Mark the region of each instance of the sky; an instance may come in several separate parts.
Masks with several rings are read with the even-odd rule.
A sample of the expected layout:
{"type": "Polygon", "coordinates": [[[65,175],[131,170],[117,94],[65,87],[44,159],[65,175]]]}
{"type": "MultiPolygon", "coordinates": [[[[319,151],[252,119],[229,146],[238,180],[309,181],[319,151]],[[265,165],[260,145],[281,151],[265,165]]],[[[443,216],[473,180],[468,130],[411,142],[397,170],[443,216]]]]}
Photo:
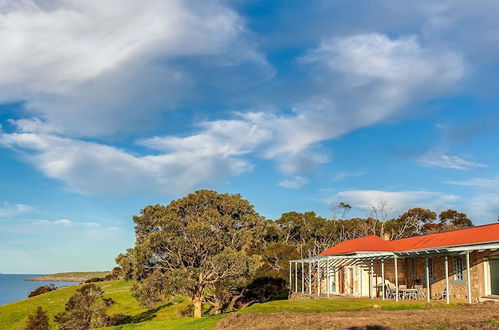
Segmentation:
{"type": "Polygon", "coordinates": [[[170,202],[200,188],[242,194],[265,218],[276,219],[287,211],[311,211],[330,218],[330,204],[342,201],[353,206],[349,216],[366,217],[369,207],[385,202],[392,218],[413,207],[426,207],[438,212],[451,208],[464,212],[477,224],[496,222],[499,215],[499,39],[498,2],[490,1],[303,1],[58,0],[0,0],[0,259],[1,273],[43,273],[111,269],[116,255],[134,245],[133,217],[146,205],[170,202]]]}

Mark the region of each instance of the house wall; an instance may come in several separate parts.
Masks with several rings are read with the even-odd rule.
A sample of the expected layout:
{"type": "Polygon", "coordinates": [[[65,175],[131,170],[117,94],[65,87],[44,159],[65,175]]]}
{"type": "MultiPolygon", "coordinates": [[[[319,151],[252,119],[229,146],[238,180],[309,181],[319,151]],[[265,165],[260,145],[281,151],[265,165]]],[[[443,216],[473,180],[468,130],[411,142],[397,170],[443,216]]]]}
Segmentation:
{"type": "MultiPolygon", "coordinates": [[[[369,278],[370,262],[368,261],[362,265],[345,267],[341,268],[338,273],[338,293],[349,295],[369,297],[369,288],[373,287],[373,293],[375,297],[381,297],[381,291],[378,289],[382,282],[381,261],[376,259],[373,263],[373,280],[371,284],[369,278]],[[348,277],[349,271],[349,267],[353,273],[353,287],[352,289],[351,281],[348,277]],[[360,278],[362,275],[362,282],[360,278]]],[[[499,258],[499,252],[472,252],[470,255],[470,266],[471,284],[472,302],[476,302],[487,293],[486,285],[490,285],[486,280],[488,269],[487,271],[486,263],[489,258],[499,258]]],[[[398,281],[399,285],[407,285],[407,287],[411,287],[416,284],[423,285],[426,296],[426,277],[425,258],[419,257],[415,259],[416,265],[415,274],[413,274],[412,263],[412,258],[398,258],[398,281]]],[[[466,256],[462,254],[463,270],[463,280],[459,281],[454,279],[454,263],[455,261],[453,256],[448,256],[450,297],[451,301],[461,302],[467,302],[468,298],[467,283],[466,256]]],[[[433,263],[433,279],[430,283],[430,295],[432,299],[436,299],[443,298],[443,293],[445,289],[445,257],[440,256],[436,257],[432,257],[433,263]]],[[[385,283],[395,284],[395,268],[393,259],[387,259],[384,261],[385,275],[385,283]]]]}

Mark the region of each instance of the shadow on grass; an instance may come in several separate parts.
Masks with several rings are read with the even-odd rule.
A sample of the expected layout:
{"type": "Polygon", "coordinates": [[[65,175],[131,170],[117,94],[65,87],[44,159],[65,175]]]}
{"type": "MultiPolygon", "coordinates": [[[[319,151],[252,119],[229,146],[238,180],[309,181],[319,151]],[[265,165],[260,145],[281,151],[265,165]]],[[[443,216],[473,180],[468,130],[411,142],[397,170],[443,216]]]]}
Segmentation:
{"type": "Polygon", "coordinates": [[[178,304],[178,302],[174,301],[172,301],[152,309],[150,309],[139,314],[134,316],[127,316],[127,317],[122,324],[135,323],[139,323],[143,322],[148,321],[156,317],[156,313],[160,310],[166,307],[178,304]]]}

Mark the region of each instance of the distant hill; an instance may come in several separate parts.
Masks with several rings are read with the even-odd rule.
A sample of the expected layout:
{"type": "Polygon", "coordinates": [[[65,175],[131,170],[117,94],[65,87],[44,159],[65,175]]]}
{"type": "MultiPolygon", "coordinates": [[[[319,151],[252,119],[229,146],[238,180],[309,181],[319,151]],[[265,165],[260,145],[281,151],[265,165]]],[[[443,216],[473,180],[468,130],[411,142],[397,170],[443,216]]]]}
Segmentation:
{"type": "Polygon", "coordinates": [[[43,275],[27,279],[27,281],[50,281],[54,282],[61,281],[66,281],[83,282],[89,279],[94,278],[100,278],[105,276],[111,273],[110,271],[97,271],[95,272],[68,272],[51,274],[43,275]]]}

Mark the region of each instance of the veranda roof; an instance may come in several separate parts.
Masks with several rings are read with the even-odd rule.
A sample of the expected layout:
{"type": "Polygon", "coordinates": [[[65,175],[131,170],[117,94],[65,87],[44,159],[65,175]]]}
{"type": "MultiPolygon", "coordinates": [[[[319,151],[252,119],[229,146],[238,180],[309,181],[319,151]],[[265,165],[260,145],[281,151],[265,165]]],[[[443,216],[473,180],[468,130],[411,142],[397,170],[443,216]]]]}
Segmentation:
{"type": "Polygon", "coordinates": [[[475,249],[483,248],[487,249],[494,248],[499,248],[499,223],[485,225],[439,233],[424,235],[396,240],[388,241],[374,235],[345,241],[338,244],[328,249],[321,253],[316,257],[337,256],[363,257],[368,256],[386,257],[388,255],[408,255],[417,254],[421,251],[431,252],[439,252],[439,250],[450,252],[455,252],[460,251],[468,247],[475,249]]]}

